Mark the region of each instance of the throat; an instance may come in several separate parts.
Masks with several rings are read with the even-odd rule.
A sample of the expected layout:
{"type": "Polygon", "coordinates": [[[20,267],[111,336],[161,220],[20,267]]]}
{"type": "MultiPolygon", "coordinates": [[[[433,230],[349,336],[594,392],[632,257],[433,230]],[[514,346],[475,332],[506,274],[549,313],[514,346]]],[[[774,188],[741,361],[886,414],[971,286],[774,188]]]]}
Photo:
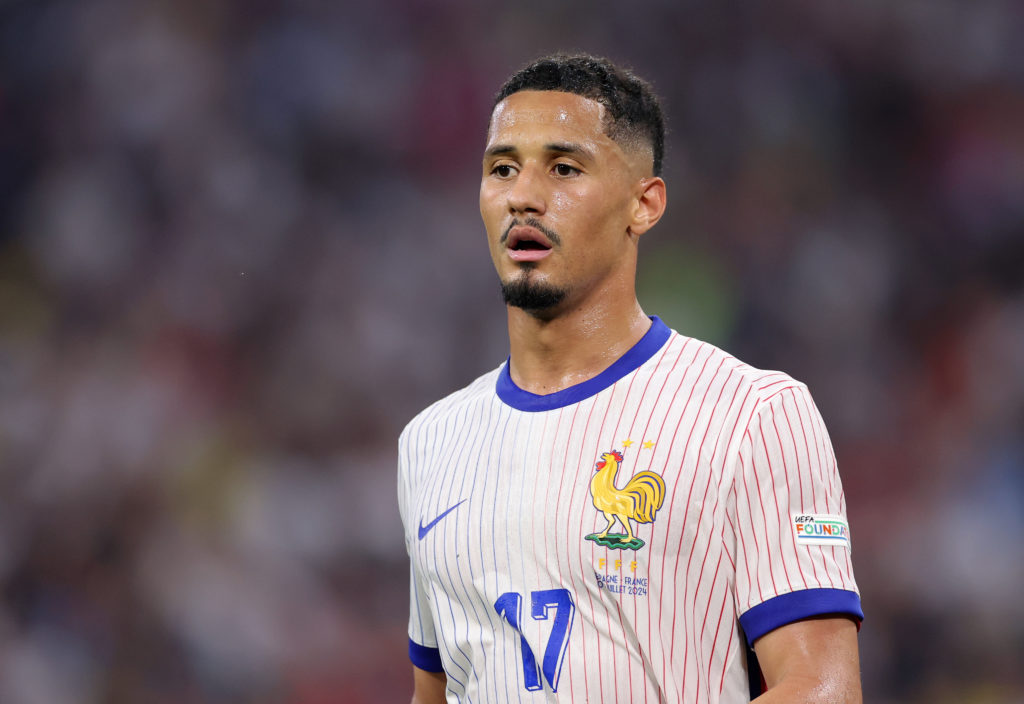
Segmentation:
{"type": "Polygon", "coordinates": [[[509,307],[510,371],[513,382],[521,389],[540,395],[548,395],[585,382],[599,375],[613,364],[640,340],[650,327],[651,322],[637,306],[635,320],[631,315],[619,323],[605,311],[564,310],[562,305],[559,314],[543,320],[526,309],[509,307]]]}

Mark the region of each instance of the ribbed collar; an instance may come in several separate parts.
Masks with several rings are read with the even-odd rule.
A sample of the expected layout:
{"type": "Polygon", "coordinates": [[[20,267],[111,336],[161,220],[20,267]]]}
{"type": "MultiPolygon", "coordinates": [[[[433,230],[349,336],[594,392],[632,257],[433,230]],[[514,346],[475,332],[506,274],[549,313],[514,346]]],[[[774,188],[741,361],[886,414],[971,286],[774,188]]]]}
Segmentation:
{"type": "Polygon", "coordinates": [[[535,412],[551,410],[574,404],[599,393],[644,364],[661,348],[671,335],[671,330],[656,316],[651,316],[652,325],[639,341],[611,365],[595,377],[554,393],[543,395],[534,394],[518,387],[511,378],[508,359],[501,370],[496,383],[496,391],[500,399],[508,405],[520,411],[535,412]]]}

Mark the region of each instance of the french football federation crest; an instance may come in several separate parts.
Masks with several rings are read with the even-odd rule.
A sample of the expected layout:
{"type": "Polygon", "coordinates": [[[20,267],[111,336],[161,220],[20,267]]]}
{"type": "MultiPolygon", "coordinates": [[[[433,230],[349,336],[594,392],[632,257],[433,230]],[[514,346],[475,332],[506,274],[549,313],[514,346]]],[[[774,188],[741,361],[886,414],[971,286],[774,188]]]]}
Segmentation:
{"type": "Polygon", "coordinates": [[[601,455],[601,460],[596,463],[596,472],[591,482],[590,491],[595,508],[602,513],[609,522],[603,532],[586,535],[585,539],[613,549],[626,549],[637,550],[645,545],[644,541],[634,535],[630,522],[643,523],[653,523],[657,511],[664,504],[665,484],[661,476],[649,471],[642,471],[633,476],[622,489],[615,488],[615,479],[623,459],[623,454],[615,449],[601,455]],[[627,533],[609,533],[617,521],[627,533]]]}

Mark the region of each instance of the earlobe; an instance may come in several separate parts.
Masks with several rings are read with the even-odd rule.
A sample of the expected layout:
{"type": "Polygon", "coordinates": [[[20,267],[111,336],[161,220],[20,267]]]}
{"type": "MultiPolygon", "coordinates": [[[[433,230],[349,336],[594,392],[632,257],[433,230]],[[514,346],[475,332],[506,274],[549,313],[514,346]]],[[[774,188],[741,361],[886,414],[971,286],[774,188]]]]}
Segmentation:
{"type": "Polygon", "coordinates": [[[628,229],[631,234],[639,236],[643,234],[654,226],[660,219],[665,211],[667,194],[665,182],[659,177],[649,177],[641,180],[639,184],[639,191],[636,199],[633,220],[628,229]]]}

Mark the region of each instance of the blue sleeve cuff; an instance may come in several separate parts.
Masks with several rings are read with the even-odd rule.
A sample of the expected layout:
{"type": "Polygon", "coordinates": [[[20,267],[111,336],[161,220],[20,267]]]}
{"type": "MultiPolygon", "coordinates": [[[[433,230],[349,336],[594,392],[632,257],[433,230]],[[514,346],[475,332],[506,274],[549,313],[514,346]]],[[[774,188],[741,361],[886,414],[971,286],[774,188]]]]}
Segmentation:
{"type": "Polygon", "coordinates": [[[864,618],[859,595],[852,591],[828,588],[795,591],[775,597],[753,607],[739,617],[740,624],[750,645],[763,635],[784,625],[815,616],[834,614],[850,616],[859,622],[864,618]]]}
{"type": "Polygon", "coordinates": [[[410,639],[409,642],[409,655],[410,659],[415,666],[423,670],[431,672],[443,672],[439,649],[427,647],[416,643],[410,639]]]}

